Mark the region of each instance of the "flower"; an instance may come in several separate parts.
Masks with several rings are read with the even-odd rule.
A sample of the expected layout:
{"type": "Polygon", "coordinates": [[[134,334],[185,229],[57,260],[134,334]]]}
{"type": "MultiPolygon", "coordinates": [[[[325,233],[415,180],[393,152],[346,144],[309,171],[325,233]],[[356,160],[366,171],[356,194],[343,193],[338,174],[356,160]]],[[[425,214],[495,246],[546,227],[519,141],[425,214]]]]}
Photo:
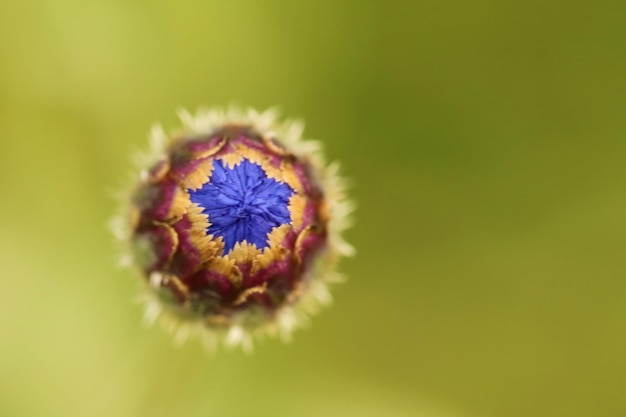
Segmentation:
{"type": "Polygon", "coordinates": [[[213,347],[219,340],[249,348],[254,335],[268,333],[289,337],[293,329],[305,323],[308,315],[331,299],[326,285],[341,278],[335,271],[338,259],[353,252],[340,235],[348,225],[347,217],[353,207],[345,197],[345,187],[336,164],[324,165],[317,142],[301,140],[302,126],[296,122],[278,123],[273,110],[263,112],[199,111],[195,117],[184,111],[180,113],[184,128],[168,136],[159,126],[152,131],[153,152],[146,158],[122,223],[126,225],[123,234],[133,263],[138,267],[146,282],[146,317],[151,320],[162,317],[167,326],[176,331],[178,340],[182,340],[192,333],[198,334],[213,347]]]}

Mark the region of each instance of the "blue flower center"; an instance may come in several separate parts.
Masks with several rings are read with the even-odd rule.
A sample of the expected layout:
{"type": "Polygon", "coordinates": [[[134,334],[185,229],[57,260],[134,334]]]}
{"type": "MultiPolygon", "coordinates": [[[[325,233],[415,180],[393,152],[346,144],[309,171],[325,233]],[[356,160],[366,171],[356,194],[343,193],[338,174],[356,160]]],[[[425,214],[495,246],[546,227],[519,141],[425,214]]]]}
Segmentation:
{"type": "Polygon", "coordinates": [[[220,160],[213,160],[213,170],[209,181],[196,191],[189,190],[191,201],[203,208],[203,213],[208,214],[210,225],[206,233],[222,237],[225,244],[224,253],[228,253],[236,244],[245,241],[255,245],[259,250],[268,246],[268,234],[274,228],[286,223],[290,222],[289,200],[294,191],[290,186],[268,177],[260,165],[251,162],[244,158],[242,162],[231,168],[227,166],[220,160]]]}

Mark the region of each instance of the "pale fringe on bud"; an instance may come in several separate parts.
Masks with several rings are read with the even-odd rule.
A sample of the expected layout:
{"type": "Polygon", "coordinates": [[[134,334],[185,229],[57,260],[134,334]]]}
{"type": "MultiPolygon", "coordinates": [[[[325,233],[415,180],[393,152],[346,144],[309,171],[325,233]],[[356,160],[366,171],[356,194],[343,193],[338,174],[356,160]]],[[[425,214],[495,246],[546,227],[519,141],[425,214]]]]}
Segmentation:
{"type": "MultiPolygon", "coordinates": [[[[343,256],[352,256],[355,250],[342,236],[343,232],[352,225],[350,217],[355,205],[347,198],[346,191],[348,184],[339,174],[340,168],[336,162],[326,166],[318,141],[301,139],[305,124],[297,120],[276,121],[279,115],[275,107],[260,113],[252,108],[245,111],[232,106],[228,110],[216,109],[200,109],[195,116],[183,109],[177,112],[184,127],[170,136],[204,136],[210,134],[226,124],[250,125],[255,131],[265,137],[274,137],[299,158],[307,161],[311,164],[327,200],[330,212],[326,253],[320,254],[303,281],[307,286],[300,298],[276,311],[271,319],[259,324],[235,323],[226,328],[207,327],[202,317],[181,315],[179,310],[161,301],[153,288],[159,287],[159,275],[150,276],[150,285],[138,301],[145,305],[144,321],[150,325],[159,320],[165,328],[174,335],[174,341],[178,346],[191,337],[198,337],[209,351],[214,351],[220,343],[228,347],[241,346],[246,353],[253,350],[253,339],[267,335],[276,336],[287,342],[291,340],[292,332],[307,325],[310,317],[333,301],[328,286],[343,282],[345,278],[335,271],[339,259],[343,256]]],[[[148,168],[164,157],[170,137],[160,125],[154,125],[150,134],[150,149],[148,153],[138,155],[134,158],[139,170],[139,178],[146,177],[148,168]]],[[[123,215],[115,218],[111,224],[115,237],[123,242],[128,240],[130,235],[127,218],[123,215]]],[[[132,265],[132,255],[128,247],[122,258],[124,266],[132,265]]]]}

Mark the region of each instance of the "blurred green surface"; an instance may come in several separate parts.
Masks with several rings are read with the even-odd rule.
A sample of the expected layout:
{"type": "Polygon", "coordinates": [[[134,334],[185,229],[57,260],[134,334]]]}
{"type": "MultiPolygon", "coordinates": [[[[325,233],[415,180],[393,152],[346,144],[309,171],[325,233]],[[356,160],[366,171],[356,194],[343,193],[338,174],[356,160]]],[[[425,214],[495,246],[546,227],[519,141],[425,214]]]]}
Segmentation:
{"type": "Polygon", "coordinates": [[[0,3],[0,258],[3,268],[0,307],[0,416],[360,416],[441,417],[626,416],[626,163],[626,4],[622,1],[384,1],[380,0],[152,1],[9,0],[0,3]],[[207,356],[197,342],[176,348],[161,329],[142,326],[140,307],[132,303],[138,281],[132,272],[118,270],[107,223],[117,206],[111,195],[128,177],[131,153],[146,146],[146,134],[155,120],[176,128],[175,109],[235,103],[262,108],[278,104],[286,114],[305,117],[308,136],[324,140],[329,158],[341,160],[358,199],[357,226],[349,234],[359,256],[342,264],[350,282],[335,289],[335,303],[287,345],[269,339],[258,344],[253,356],[230,350],[207,356]]]}

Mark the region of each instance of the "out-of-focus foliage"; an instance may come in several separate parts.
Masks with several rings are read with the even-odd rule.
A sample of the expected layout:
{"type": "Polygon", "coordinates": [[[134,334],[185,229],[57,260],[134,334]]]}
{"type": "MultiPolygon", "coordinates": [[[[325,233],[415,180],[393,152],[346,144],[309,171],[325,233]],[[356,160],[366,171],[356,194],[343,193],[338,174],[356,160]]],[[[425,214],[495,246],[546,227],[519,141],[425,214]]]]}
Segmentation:
{"type": "Polygon", "coordinates": [[[617,416],[626,414],[626,257],[622,254],[626,245],[626,3],[619,1],[414,1],[324,0],[216,1],[28,0],[0,2],[0,259],[3,276],[0,305],[0,415],[5,416],[402,416],[617,416]],[[356,226],[348,236],[360,252],[342,267],[351,280],[335,290],[335,303],[288,345],[273,340],[261,342],[251,357],[234,350],[206,356],[197,342],[175,349],[168,334],[141,326],[139,306],[132,303],[137,287],[136,275],[115,267],[116,253],[106,226],[116,207],[112,194],[128,180],[130,154],[146,145],[146,134],[155,120],[175,129],[177,106],[224,105],[233,102],[261,108],[279,104],[286,114],[305,117],[308,136],[323,140],[330,158],[341,160],[359,204],[356,226]]]}

